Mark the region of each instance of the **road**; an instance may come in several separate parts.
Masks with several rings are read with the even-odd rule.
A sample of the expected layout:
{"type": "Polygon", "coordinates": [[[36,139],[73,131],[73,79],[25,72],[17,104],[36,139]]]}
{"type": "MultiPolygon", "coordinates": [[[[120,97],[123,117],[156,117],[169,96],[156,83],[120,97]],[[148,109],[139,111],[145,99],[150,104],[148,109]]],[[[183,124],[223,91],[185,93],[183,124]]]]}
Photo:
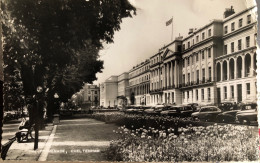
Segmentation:
{"type": "Polygon", "coordinates": [[[56,132],[47,157],[47,161],[57,161],[55,160],[64,161],[106,161],[104,150],[109,146],[109,141],[110,141],[116,138],[116,134],[112,132],[118,128],[115,124],[107,124],[103,122],[92,119],[86,118],[82,118],[80,119],[62,120],[57,127],[56,132]]]}

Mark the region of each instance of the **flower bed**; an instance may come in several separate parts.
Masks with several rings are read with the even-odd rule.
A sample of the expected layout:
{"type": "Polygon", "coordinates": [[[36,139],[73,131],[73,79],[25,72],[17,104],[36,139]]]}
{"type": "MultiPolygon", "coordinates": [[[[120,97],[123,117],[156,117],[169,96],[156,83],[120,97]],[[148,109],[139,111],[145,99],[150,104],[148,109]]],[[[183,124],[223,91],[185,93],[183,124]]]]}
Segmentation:
{"type": "Polygon", "coordinates": [[[147,128],[131,129],[130,130],[125,127],[119,127],[118,131],[113,131],[118,133],[118,138],[111,142],[110,146],[107,150],[107,156],[109,160],[114,161],[169,161],[173,162],[186,161],[249,161],[258,160],[258,147],[259,143],[258,139],[258,135],[253,132],[253,127],[228,125],[220,126],[215,124],[206,127],[200,126],[194,126],[190,125],[185,128],[181,127],[178,132],[179,136],[175,134],[174,128],[169,128],[164,130],[156,129],[151,127],[147,128]]]}
{"type": "Polygon", "coordinates": [[[154,116],[142,115],[126,114],[122,112],[108,112],[104,113],[95,113],[89,116],[92,118],[109,123],[114,123],[120,126],[126,126],[126,128],[132,128],[136,129],[142,127],[143,125],[148,127],[152,127],[158,129],[163,129],[173,127],[185,127],[190,124],[194,126],[205,126],[215,124],[212,122],[207,122],[193,121],[191,117],[185,118],[181,118],[175,117],[177,118],[170,117],[154,116]]]}

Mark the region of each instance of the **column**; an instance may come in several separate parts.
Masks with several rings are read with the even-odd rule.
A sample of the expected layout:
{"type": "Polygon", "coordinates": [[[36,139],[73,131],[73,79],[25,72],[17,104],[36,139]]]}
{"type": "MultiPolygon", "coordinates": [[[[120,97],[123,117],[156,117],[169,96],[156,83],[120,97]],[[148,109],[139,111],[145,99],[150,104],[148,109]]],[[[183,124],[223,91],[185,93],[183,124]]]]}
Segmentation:
{"type": "Polygon", "coordinates": [[[175,65],[174,72],[174,79],[175,85],[176,87],[178,83],[177,82],[177,61],[175,59],[174,67],[175,65]]]}
{"type": "Polygon", "coordinates": [[[246,77],[245,76],[245,56],[243,54],[242,59],[242,78],[246,77]]]}
{"type": "Polygon", "coordinates": [[[171,74],[170,72],[171,79],[171,84],[169,85],[173,86],[173,72],[172,74],[173,70],[173,65],[172,61],[170,61],[171,67],[170,65],[171,69],[170,67],[171,71],[170,70],[171,74]]]}
{"type": "Polygon", "coordinates": [[[164,77],[165,83],[164,87],[167,87],[167,77],[166,72],[167,74],[166,64],[164,64],[164,77]]]}
{"type": "Polygon", "coordinates": [[[250,54],[251,58],[250,72],[250,76],[251,78],[254,74],[254,63],[257,61],[254,61],[254,54],[250,54]]]}
{"type": "Polygon", "coordinates": [[[229,65],[229,60],[227,60],[227,80],[231,79],[230,78],[229,65]]]}
{"type": "Polygon", "coordinates": [[[223,61],[220,62],[221,70],[221,77],[220,81],[223,81],[223,61]]]}
{"type": "MultiPolygon", "coordinates": [[[[234,58],[234,79],[238,78],[237,77],[237,58],[234,58]]],[[[235,87],[234,88],[235,90],[235,87]]]]}

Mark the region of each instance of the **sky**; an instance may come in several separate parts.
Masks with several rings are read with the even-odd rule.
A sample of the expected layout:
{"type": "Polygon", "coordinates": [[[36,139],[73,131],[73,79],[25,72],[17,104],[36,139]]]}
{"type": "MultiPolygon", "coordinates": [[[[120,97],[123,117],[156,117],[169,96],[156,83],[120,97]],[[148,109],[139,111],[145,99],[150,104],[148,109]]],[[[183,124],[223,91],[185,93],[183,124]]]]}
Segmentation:
{"type": "Polygon", "coordinates": [[[223,14],[226,8],[233,6],[236,13],[241,11],[255,4],[254,0],[129,0],[131,4],[137,8],[137,15],[133,15],[133,18],[124,18],[122,22],[120,31],[115,32],[114,39],[114,43],[110,44],[104,44],[104,49],[99,52],[100,59],[104,61],[104,68],[101,73],[97,73],[98,80],[94,81],[94,84],[98,84],[103,82],[112,75],[119,75],[124,72],[128,72],[133,67],[149,58],[153,55],[158,52],[159,48],[163,47],[171,42],[172,29],[172,25],[166,26],[166,22],[173,17],[173,39],[178,36],[187,36],[189,28],[199,28],[209,23],[214,19],[223,19],[223,14]]]}

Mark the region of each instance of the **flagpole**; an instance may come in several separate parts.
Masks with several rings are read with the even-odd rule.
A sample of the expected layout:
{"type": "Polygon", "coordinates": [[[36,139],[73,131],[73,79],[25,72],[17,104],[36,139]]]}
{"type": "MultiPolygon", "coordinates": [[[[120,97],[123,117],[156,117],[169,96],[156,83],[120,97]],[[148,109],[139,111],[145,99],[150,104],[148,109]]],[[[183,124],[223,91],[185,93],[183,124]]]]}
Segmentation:
{"type": "MultiPolygon", "coordinates": [[[[173,22],[172,23],[172,32],[171,37],[171,41],[173,41],[173,22]]],[[[173,21],[173,16],[172,15],[172,19],[173,21]]]]}

